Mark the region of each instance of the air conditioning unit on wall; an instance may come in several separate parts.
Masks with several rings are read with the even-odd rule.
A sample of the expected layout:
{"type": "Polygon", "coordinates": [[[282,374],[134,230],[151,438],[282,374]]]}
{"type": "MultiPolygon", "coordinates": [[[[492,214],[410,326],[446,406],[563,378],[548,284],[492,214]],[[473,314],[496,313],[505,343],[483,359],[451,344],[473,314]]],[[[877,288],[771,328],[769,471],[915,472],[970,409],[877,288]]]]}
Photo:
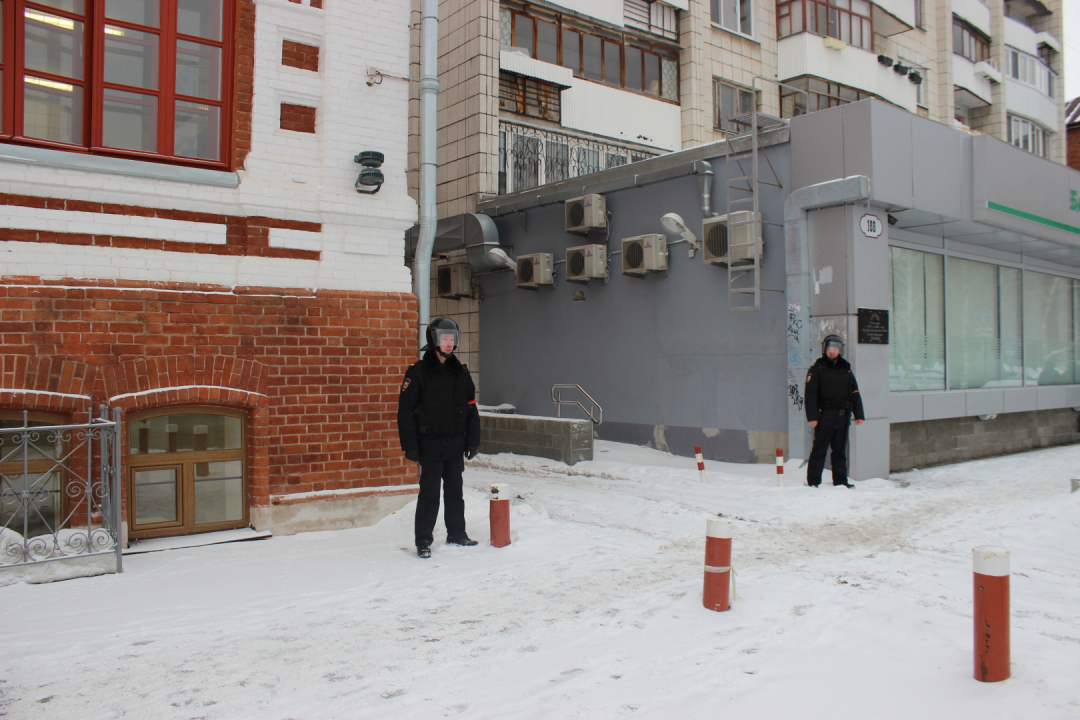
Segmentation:
{"type": "Polygon", "coordinates": [[[437,293],[439,297],[446,298],[472,297],[472,267],[467,263],[453,263],[437,267],[437,293]]]}
{"type": "Polygon", "coordinates": [[[622,274],[632,276],[643,277],[649,272],[665,272],[668,268],[667,236],[660,234],[648,234],[622,240],[622,274]]]}
{"type": "Polygon", "coordinates": [[[536,291],[542,285],[553,286],[553,255],[549,253],[538,253],[518,256],[516,263],[517,269],[517,287],[536,291]]]}
{"type": "Polygon", "coordinates": [[[565,230],[572,233],[585,234],[591,229],[602,229],[607,226],[606,211],[606,202],[603,195],[595,194],[589,194],[581,197],[570,199],[565,202],[565,230]]]}
{"type": "Polygon", "coordinates": [[[761,223],[760,214],[755,214],[749,211],[732,212],[730,224],[728,215],[711,218],[706,218],[703,222],[703,259],[705,263],[725,267],[729,265],[754,264],[760,259],[763,247],[761,236],[761,223]]]}
{"type": "Polygon", "coordinates": [[[601,279],[606,282],[609,276],[606,246],[599,244],[591,244],[577,247],[568,248],[566,252],[567,281],[587,284],[590,279],[601,279]]]}

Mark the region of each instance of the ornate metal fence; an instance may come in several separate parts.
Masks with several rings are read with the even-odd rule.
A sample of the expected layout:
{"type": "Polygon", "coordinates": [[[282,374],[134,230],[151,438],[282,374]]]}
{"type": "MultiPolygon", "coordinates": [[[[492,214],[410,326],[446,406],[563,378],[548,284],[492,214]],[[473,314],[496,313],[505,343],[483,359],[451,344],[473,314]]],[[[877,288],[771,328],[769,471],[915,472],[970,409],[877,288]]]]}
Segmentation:
{"type": "Polygon", "coordinates": [[[113,409],[111,421],[104,406],[100,406],[100,417],[94,418],[91,409],[84,424],[58,425],[32,420],[26,412],[21,422],[4,422],[0,427],[0,568],[114,553],[117,572],[122,572],[121,509],[120,409],[113,409]]]}
{"type": "Polygon", "coordinates": [[[634,149],[580,137],[507,122],[500,122],[499,159],[499,194],[508,194],[588,174],[653,157],[658,154],[638,149],[634,149]]]}

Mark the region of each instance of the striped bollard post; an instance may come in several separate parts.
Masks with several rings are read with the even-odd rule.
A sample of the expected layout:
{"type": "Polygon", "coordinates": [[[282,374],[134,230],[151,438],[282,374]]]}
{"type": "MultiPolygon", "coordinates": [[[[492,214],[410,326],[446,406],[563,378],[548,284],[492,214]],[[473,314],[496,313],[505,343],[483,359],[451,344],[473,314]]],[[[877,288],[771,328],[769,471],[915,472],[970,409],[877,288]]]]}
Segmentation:
{"type": "Polygon", "coordinates": [[[784,487],[784,457],[782,448],[776,448],[776,461],[777,483],[778,487],[784,487]]]}
{"type": "Polygon", "coordinates": [[[508,546],[511,542],[510,537],[510,515],[509,511],[510,505],[509,486],[505,484],[494,484],[489,487],[491,492],[489,513],[491,545],[497,548],[508,546]]]}
{"type": "Polygon", "coordinates": [[[1000,547],[987,545],[973,548],[974,593],[974,679],[984,682],[1000,682],[1010,677],[1010,555],[1008,550],[1000,547]]]}
{"type": "Polygon", "coordinates": [[[699,472],[700,479],[703,483],[707,482],[702,450],[701,446],[695,446],[695,455],[699,472]]]}
{"type": "Polygon", "coordinates": [[[703,596],[703,604],[705,608],[720,612],[730,609],[729,590],[732,584],[731,552],[732,542],[732,527],[729,521],[716,518],[708,518],[707,525],[703,596]]]}

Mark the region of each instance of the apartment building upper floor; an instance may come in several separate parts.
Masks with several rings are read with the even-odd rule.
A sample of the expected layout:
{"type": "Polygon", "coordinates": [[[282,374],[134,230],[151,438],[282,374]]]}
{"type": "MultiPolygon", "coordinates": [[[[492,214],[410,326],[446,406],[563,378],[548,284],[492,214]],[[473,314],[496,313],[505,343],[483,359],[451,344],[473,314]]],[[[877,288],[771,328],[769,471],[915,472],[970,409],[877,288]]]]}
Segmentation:
{"type": "MultiPolygon", "coordinates": [[[[440,101],[441,163],[452,165],[440,177],[440,203],[516,191],[746,132],[751,110],[782,119],[872,97],[944,123],[994,135],[1043,157],[1064,161],[1060,0],[742,0],[441,0],[440,11],[449,26],[439,34],[444,97],[440,101]]],[[[457,211],[470,211],[470,200],[455,204],[457,211]]]]}

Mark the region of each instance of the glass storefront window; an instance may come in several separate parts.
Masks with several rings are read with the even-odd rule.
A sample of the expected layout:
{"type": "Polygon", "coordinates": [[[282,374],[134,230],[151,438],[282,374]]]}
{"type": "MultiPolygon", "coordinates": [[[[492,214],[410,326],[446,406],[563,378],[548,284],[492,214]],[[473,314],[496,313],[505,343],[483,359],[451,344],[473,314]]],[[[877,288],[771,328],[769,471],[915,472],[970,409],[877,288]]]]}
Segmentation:
{"type": "Polygon", "coordinates": [[[1025,379],[1027,385],[1052,385],[1069,384],[1075,382],[1075,363],[1077,352],[1074,312],[1075,281],[1069,278],[1028,271],[1024,275],[1024,330],[1025,352],[1025,379]]]}
{"type": "Polygon", "coordinates": [[[943,258],[938,255],[893,247],[890,250],[890,314],[892,328],[890,350],[890,391],[945,389],[944,324],[944,283],[943,258]]]}
{"type": "Polygon", "coordinates": [[[947,263],[949,362],[949,389],[1014,386],[1021,385],[1023,368],[1021,333],[1021,279],[1019,270],[950,257],[947,263]]]}

